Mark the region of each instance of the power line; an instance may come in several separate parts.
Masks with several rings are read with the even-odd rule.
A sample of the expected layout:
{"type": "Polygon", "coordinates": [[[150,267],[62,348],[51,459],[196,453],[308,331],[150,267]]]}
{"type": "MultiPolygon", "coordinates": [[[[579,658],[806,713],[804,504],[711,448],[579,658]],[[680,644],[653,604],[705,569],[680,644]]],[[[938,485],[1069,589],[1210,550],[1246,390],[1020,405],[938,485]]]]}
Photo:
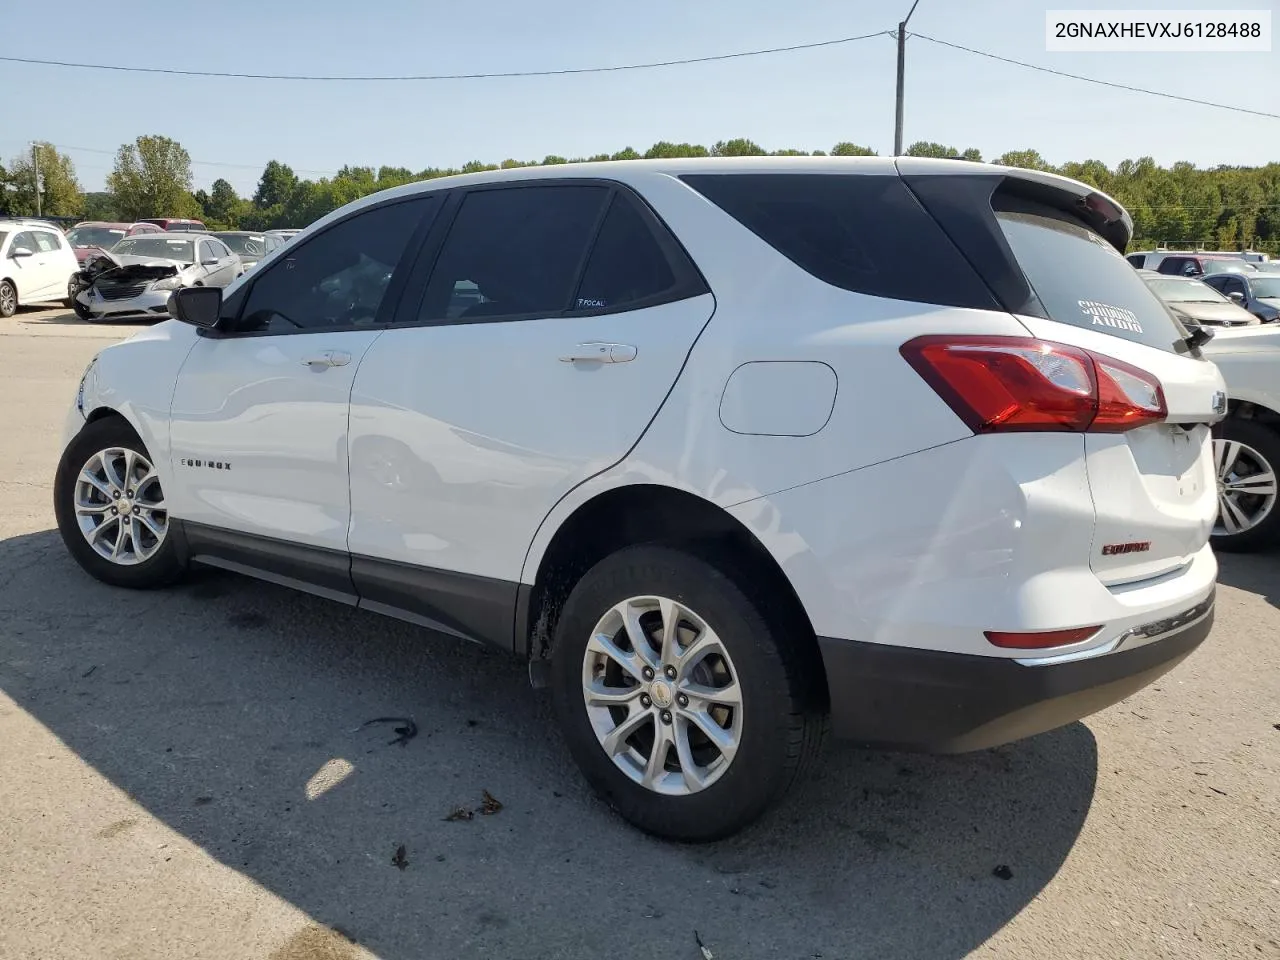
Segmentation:
{"type": "Polygon", "coordinates": [[[986,52],[919,33],[911,33],[912,36],[954,49],[1010,64],[1045,73],[1127,91],[1145,94],[1188,103],[1274,119],[1280,119],[1280,114],[1271,113],[1230,105],[1207,101],[1070,73],[986,52]]]}
{"type": "Polygon", "coordinates": [[[476,79],[521,78],[630,71],[696,64],[815,49],[840,45],[885,35],[891,31],[879,31],[873,33],[791,45],[691,58],[607,66],[484,73],[383,76],[327,75],[272,75],[74,62],[41,59],[0,56],[0,61],[37,65],[124,72],[241,79],[299,81],[342,81],[365,82],[461,80],[476,79]]]}

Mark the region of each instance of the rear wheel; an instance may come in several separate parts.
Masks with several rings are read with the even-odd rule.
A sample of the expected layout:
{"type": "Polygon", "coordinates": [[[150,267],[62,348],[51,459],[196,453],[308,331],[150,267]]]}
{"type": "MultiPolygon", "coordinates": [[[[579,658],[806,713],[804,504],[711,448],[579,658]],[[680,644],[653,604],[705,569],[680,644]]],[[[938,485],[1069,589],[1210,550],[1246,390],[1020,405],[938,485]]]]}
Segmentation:
{"type": "Polygon", "coordinates": [[[813,688],[812,664],[799,654],[799,629],[750,598],[768,596],[768,586],[754,584],[721,557],[698,555],[676,547],[642,545],[624,549],[594,566],[571,592],[558,623],[552,657],[552,684],[557,713],[573,756],[596,791],[627,820],[646,832],[680,841],[707,841],[725,837],[747,826],[778,800],[819,748],[827,719],[808,694],[813,688]]]}
{"type": "Polygon", "coordinates": [[[12,282],[5,280],[0,282],[0,318],[10,318],[17,312],[18,300],[16,290],[12,282]]]}
{"type": "Polygon", "coordinates": [[[112,585],[139,588],[157,587],[173,582],[186,570],[170,532],[170,520],[161,481],[147,450],[132,428],[119,417],[109,417],[86,425],[63,453],[54,481],[54,505],[59,531],[66,547],[79,564],[94,578],[112,585]]]}
{"type": "Polygon", "coordinates": [[[1280,511],[1277,507],[1277,472],[1280,468],[1280,434],[1260,422],[1229,418],[1215,427],[1213,441],[1218,492],[1219,512],[1212,537],[1214,548],[1229,551],[1250,551],[1268,548],[1280,542],[1280,511]]]}

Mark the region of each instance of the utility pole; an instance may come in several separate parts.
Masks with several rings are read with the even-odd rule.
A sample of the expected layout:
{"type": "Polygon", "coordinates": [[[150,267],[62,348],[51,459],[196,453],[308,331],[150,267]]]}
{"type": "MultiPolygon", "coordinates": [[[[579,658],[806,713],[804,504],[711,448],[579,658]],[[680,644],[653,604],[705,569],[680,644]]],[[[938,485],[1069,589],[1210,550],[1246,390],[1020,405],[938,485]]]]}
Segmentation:
{"type": "Polygon", "coordinates": [[[32,142],[32,149],[33,172],[35,191],[36,217],[42,216],[40,180],[38,144],[32,142]]]}
{"type": "Polygon", "coordinates": [[[901,156],[903,148],[903,128],[906,33],[907,24],[920,0],[914,0],[913,4],[905,18],[899,23],[897,33],[897,76],[896,109],[894,144],[894,156],[901,156]]]}

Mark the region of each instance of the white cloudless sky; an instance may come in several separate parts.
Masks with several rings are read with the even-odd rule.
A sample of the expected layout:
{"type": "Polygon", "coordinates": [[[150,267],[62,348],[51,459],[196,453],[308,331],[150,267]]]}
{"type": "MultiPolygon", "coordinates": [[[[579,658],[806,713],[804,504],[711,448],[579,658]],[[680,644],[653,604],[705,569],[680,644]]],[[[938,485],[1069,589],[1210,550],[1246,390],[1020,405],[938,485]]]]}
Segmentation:
{"type": "MultiPolygon", "coordinates": [[[[629,145],[642,151],[658,139],[699,143],[746,136],[768,148],[826,149],[845,139],[892,153],[895,51],[893,38],[885,36],[838,46],[713,63],[593,75],[424,82],[292,82],[119,73],[0,62],[0,156],[8,160],[35,138],[67,147],[86,189],[100,189],[119,144],[151,132],[178,139],[192,156],[197,187],[224,176],[242,193],[251,192],[265,162],[275,158],[314,178],[349,164],[422,167],[612,152],[629,145]]],[[[891,30],[910,5],[909,0],[700,0],[650,0],[642,5],[560,0],[448,3],[407,0],[183,3],[135,0],[119,7],[74,16],[64,4],[13,3],[4,10],[1,55],[229,72],[337,74],[471,73],[587,67],[710,55],[891,30]]],[[[1153,157],[1160,163],[1255,165],[1280,160],[1280,121],[1101,87],[1001,63],[913,38],[908,41],[905,138],[979,148],[988,160],[1010,149],[1035,148],[1051,161],[1153,157]]],[[[1045,51],[1045,11],[1068,3],[1033,4],[1018,0],[921,0],[908,30],[1062,71],[1263,111],[1280,112],[1280,53],[1051,53],[1045,51]]],[[[1261,9],[1274,11],[1275,0],[1238,0],[1226,3],[1126,0],[1123,9],[1261,9]]]]}

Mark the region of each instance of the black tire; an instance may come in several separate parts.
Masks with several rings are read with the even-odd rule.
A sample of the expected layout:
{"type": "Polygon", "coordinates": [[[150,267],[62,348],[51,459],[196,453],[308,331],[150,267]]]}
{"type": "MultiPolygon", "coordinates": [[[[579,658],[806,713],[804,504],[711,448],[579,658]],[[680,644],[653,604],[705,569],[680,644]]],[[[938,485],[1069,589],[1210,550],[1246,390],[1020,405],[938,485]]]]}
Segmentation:
{"type": "MultiPolygon", "coordinates": [[[[1253,456],[1248,457],[1249,466],[1264,466],[1275,476],[1280,476],[1280,433],[1260,422],[1236,418],[1231,418],[1221,422],[1213,428],[1214,441],[1233,441],[1243,444],[1256,454],[1260,464],[1253,463],[1253,456]]],[[[1226,552],[1252,552],[1271,548],[1280,544],[1280,502],[1273,502],[1268,514],[1254,526],[1235,534],[1215,533],[1211,539],[1214,549],[1226,552]]]]}
{"type": "Polygon", "coordinates": [[[16,289],[10,280],[2,280],[0,284],[0,318],[10,318],[16,314],[18,305],[16,289]]]}
{"type": "Polygon", "coordinates": [[[737,567],[729,553],[656,545],[639,545],[623,549],[598,563],[573,588],[557,623],[552,653],[552,692],[558,719],[573,757],[596,792],[624,818],[646,833],[677,841],[704,842],[724,838],[745,828],[776,803],[821,749],[827,723],[824,700],[816,693],[822,682],[820,662],[807,627],[762,602],[776,591],[737,567]],[[592,726],[584,703],[582,679],[587,643],[598,621],[613,605],[629,598],[650,595],[666,597],[692,608],[718,634],[732,660],[742,694],[742,733],[735,757],[720,778],[702,790],[681,796],[665,796],[637,784],[607,756],[592,726]]]}
{"type": "Polygon", "coordinates": [[[77,304],[76,298],[82,287],[74,274],[68,282],[68,297],[63,301],[66,308],[74,310],[77,304]]]}
{"type": "Polygon", "coordinates": [[[81,530],[75,508],[76,486],[82,469],[94,454],[112,448],[123,448],[134,452],[153,462],[145,446],[129,424],[120,417],[110,416],[86,425],[64,451],[55,476],[54,489],[54,506],[59,532],[69,552],[84,570],[100,581],[115,586],[144,589],[166,586],[176,581],[185,573],[186,563],[177,546],[175,532],[170,528],[154,553],[146,559],[131,565],[122,565],[100,555],[89,544],[81,530]]]}

